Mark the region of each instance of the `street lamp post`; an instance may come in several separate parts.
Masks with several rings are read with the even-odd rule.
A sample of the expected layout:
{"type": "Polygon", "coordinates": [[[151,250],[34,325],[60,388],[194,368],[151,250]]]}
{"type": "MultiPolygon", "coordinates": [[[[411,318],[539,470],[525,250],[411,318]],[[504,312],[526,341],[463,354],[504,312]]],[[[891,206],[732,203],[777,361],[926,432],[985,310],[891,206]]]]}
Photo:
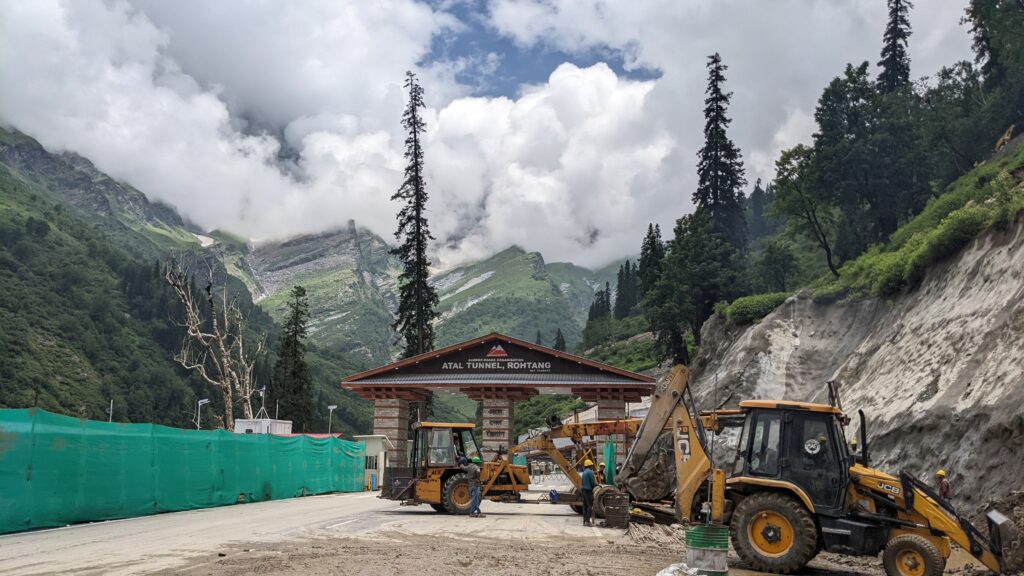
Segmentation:
{"type": "Polygon", "coordinates": [[[197,403],[197,410],[196,427],[199,431],[201,424],[201,407],[204,405],[209,403],[211,401],[208,399],[200,399],[197,403]]]}
{"type": "Polygon", "coordinates": [[[328,434],[329,436],[331,432],[332,416],[333,411],[337,408],[337,405],[329,405],[328,407],[329,411],[328,426],[328,434]]]}

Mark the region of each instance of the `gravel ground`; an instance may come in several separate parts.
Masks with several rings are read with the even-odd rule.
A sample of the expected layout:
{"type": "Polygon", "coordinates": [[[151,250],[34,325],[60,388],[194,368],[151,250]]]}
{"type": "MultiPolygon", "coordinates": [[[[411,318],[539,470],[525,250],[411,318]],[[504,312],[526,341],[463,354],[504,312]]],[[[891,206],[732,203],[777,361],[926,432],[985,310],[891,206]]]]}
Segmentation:
{"type": "MultiPolygon", "coordinates": [[[[653,575],[665,567],[685,560],[685,552],[671,533],[664,530],[664,538],[645,536],[645,543],[637,543],[628,535],[602,530],[598,536],[584,538],[559,534],[547,540],[475,537],[463,534],[456,536],[430,535],[401,532],[380,532],[358,536],[329,537],[297,542],[252,545],[240,544],[194,560],[188,566],[157,572],[162,575],[183,574],[196,576],[265,574],[270,575],[311,575],[376,576],[398,574],[415,574],[425,576],[541,576],[600,576],[653,575]]],[[[821,554],[801,575],[880,576],[884,574],[879,560],[821,554]]],[[[731,573],[745,576],[763,574],[743,569],[738,557],[730,551],[731,573]]]]}

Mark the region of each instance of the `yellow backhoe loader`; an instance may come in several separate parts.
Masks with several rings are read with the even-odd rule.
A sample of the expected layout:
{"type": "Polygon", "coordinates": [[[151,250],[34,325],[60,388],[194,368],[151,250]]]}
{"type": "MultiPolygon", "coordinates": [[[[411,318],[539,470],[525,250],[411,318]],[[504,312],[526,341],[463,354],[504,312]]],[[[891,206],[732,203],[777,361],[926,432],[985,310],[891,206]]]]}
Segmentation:
{"type": "MultiPolygon", "coordinates": [[[[474,423],[417,422],[413,428],[413,444],[409,465],[404,467],[390,467],[385,469],[380,497],[414,505],[428,503],[435,511],[454,514],[468,514],[471,508],[470,479],[459,464],[461,458],[471,459],[481,454],[473,433],[474,423]]],[[[528,490],[529,478],[526,466],[510,464],[508,460],[501,458],[480,464],[481,498],[495,501],[520,501],[520,493],[528,490]]]]}
{"type": "Polygon", "coordinates": [[[1012,523],[999,512],[988,513],[988,539],[925,484],[906,472],[894,476],[870,467],[865,417],[860,413],[860,453],[851,453],[843,433],[849,419],[843,412],[834,386],[830,386],[830,404],[759,400],[739,402],[739,409],[697,413],[688,386],[689,371],[679,364],[656,389],[651,407],[616,479],[617,486],[637,501],[655,501],[674,496],[677,518],[683,522],[706,521],[729,526],[735,552],[754,569],[776,573],[797,572],[822,550],[848,555],[881,556],[889,576],[937,576],[942,573],[954,542],[995,573],[1002,571],[1002,541],[1012,537],[1012,523]],[[730,477],[712,464],[708,434],[733,426],[741,429],[730,477]]]}
{"type": "MultiPolygon", "coordinates": [[[[550,502],[568,504],[576,511],[582,514],[582,509],[578,494],[581,488],[581,477],[577,466],[587,459],[598,460],[593,453],[585,448],[585,439],[616,435],[634,435],[642,424],[642,419],[629,419],[583,422],[561,422],[556,418],[548,422],[549,429],[531,436],[519,444],[508,449],[507,458],[511,459],[515,454],[531,452],[541,452],[550,458],[563,472],[573,487],[573,491],[567,494],[556,492],[550,502]],[[570,439],[576,449],[576,462],[571,462],[557,449],[554,440],[561,438],[570,439]]],[[[594,512],[597,517],[604,518],[604,495],[615,490],[611,485],[600,485],[594,491],[594,512]]]]}

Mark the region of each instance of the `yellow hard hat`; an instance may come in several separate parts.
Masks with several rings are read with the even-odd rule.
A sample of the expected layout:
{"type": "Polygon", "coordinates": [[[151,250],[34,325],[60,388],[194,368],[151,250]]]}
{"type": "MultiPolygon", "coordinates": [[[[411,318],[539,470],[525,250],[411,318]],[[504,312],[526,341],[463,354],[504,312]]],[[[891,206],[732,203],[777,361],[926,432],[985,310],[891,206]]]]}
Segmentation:
{"type": "Polygon", "coordinates": [[[604,467],[607,465],[603,462],[600,462],[599,465],[599,467],[604,467]]]}
{"type": "Polygon", "coordinates": [[[850,441],[851,445],[856,446],[858,443],[859,442],[855,439],[854,439],[850,441]]]}
{"type": "Polygon", "coordinates": [[[588,459],[587,458],[584,462],[584,466],[587,467],[592,467],[594,463],[593,462],[592,460],[588,459]]]}
{"type": "Polygon", "coordinates": [[[945,470],[944,469],[940,469],[936,474],[940,477],[946,477],[947,474],[945,470]]]}

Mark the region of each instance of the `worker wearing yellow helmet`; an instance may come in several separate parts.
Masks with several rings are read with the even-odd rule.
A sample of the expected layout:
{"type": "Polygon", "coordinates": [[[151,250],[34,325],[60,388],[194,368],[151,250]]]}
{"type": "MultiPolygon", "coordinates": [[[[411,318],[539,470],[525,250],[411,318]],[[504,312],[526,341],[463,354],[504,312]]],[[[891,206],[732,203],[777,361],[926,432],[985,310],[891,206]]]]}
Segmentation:
{"type": "Polygon", "coordinates": [[[938,491],[940,496],[944,499],[951,502],[953,497],[950,485],[947,479],[947,473],[943,468],[935,472],[938,479],[938,491]]]}
{"type": "Polygon", "coordinates": [[[594,490],[597,485],[597,480],[593,469],[594,465],[593,461],[589,459],[585,459],[584,464],[584,469],[581,474],[581,492],[583,508],[583,526],[593,526],[591,519],[593,507],[594,490]]]}
{"type": "Polygon", "coordinates": [[[602,485],[606,483],[606,478],[605,473],[606,465],[603,461],[598,464],[598,468],[595,472],[596,481],[598,485],[602,485]]]}

